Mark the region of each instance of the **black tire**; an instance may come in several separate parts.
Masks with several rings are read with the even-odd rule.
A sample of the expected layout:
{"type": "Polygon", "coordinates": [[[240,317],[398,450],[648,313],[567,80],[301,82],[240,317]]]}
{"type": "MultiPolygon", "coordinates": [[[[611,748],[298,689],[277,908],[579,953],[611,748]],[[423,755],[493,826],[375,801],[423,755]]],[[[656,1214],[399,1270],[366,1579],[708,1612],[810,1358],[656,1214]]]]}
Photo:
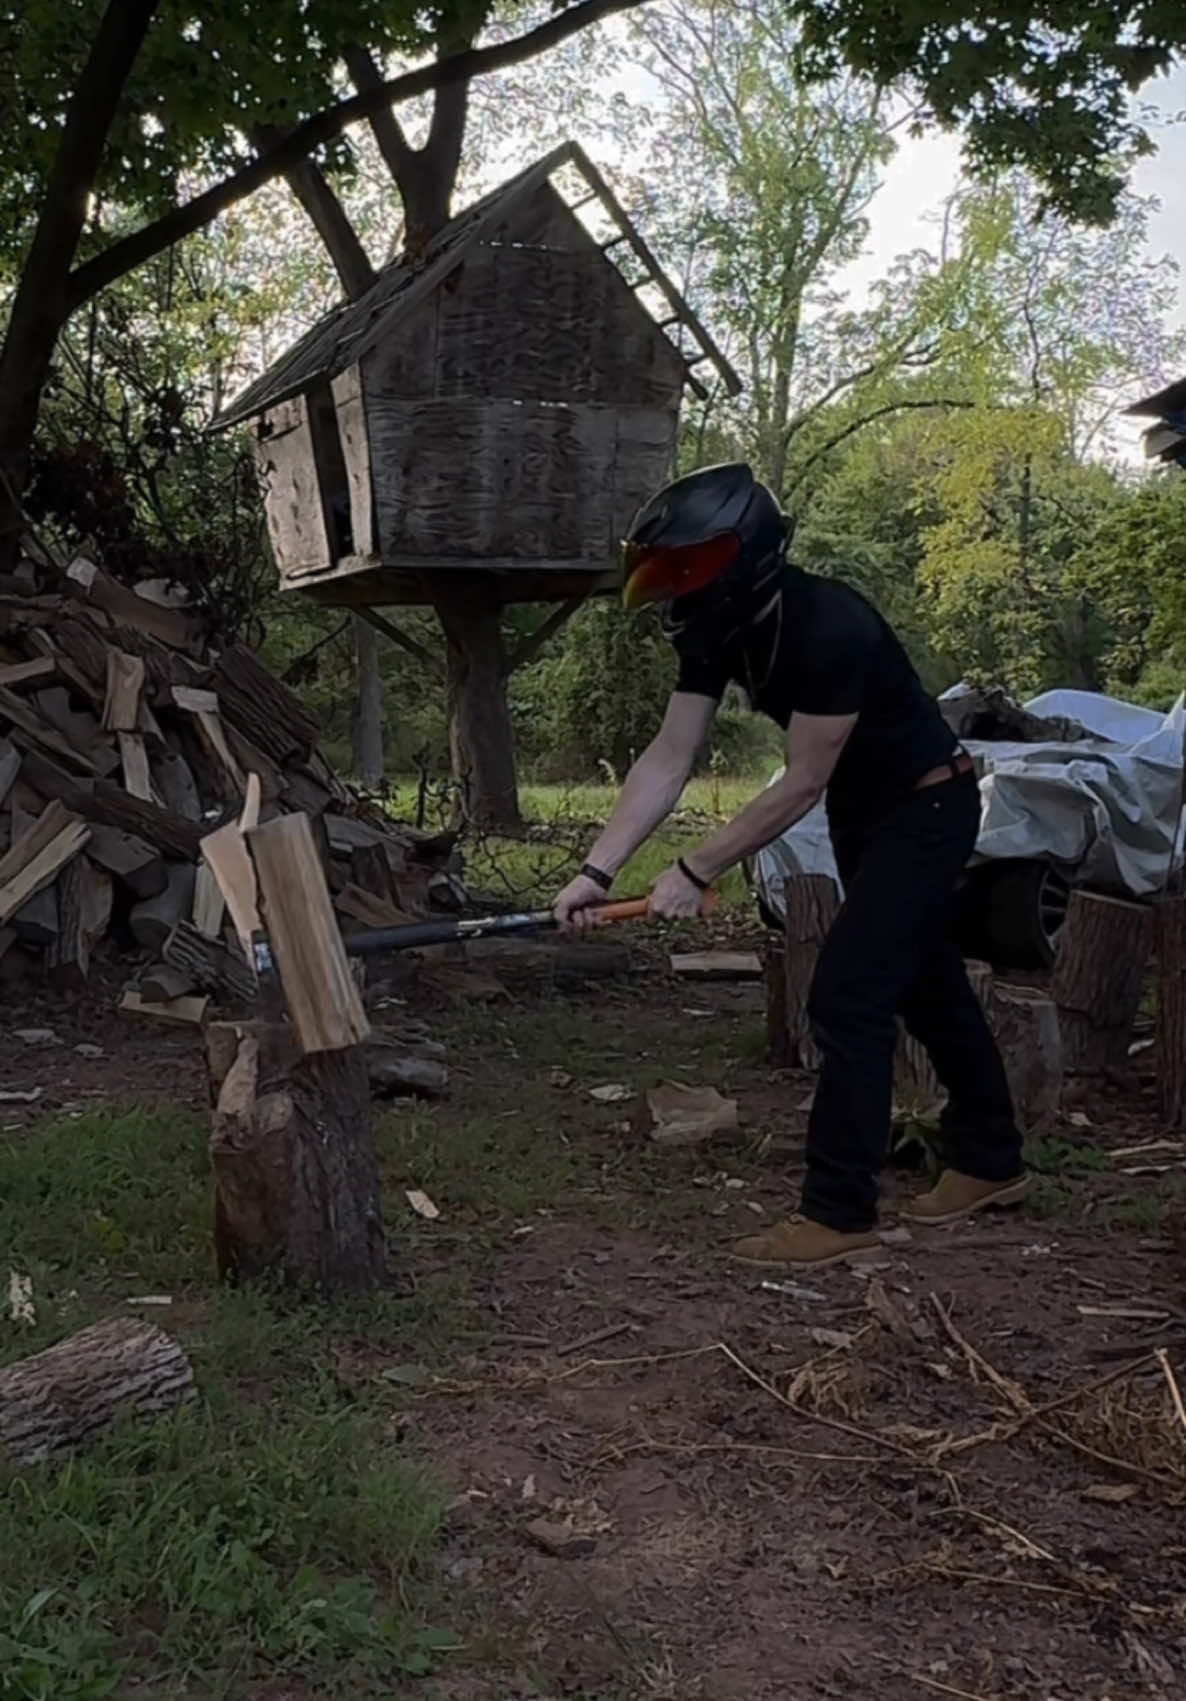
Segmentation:
{"type": "Polygon", "coordinates": [[[1019,860],[981,866],[971,872],[961,901],[964,949],[1001,969],[1042,970],[1053,964],[1070,894],[1070,884],[1060,871],[1043,860],[1019,860]]]}

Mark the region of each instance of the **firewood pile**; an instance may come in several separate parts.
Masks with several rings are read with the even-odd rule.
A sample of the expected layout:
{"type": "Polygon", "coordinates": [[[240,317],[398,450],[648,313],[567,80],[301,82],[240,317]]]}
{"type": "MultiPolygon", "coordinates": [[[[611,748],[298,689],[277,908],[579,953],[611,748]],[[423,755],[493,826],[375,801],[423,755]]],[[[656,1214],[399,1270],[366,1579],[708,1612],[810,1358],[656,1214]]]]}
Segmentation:
{"type": "Polygon", "coordinates": [[[211,646],[201,622],[158,583],[129,588],[81,556],[67,568],[28,559],[0,583],[0,981],[40,972],[53,984],[70,988],[86,980],[94,948],[107,936],[142,958],[138,981],[122,995],[126,1010],[167,1019],[201,1023],[211,1004],[250,999],[254,984],[217,884],[199,852],[202,839],[239,815],[259,776],[259,819],[300,811],[309,816],[342,933],[409,920],[462,902],[458,858],[451,835],[429,836],[396,822],[341,782],[318,748],[318,725],[297,696],[244,645],[211,646]]]}

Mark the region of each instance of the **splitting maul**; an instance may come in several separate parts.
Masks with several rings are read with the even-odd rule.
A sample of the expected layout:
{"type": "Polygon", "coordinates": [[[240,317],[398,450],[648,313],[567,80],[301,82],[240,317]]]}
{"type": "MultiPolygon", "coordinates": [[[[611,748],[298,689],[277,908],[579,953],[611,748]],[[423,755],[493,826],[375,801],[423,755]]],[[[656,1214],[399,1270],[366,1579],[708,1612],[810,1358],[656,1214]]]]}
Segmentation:
{"type": "MultiPolygon", "coordinates": [[[[378,955],[442,944],[462,943],[503,936],[555,931],[559,926],[551,909],[460,919],[452,918],[358,931],[342,938],[347,952],[352,955],[378,955]]],[[[644,897],[611,902],[596,908],[597,925],[644,919],[649,913],[649,900],[644,897]]],[[[254,931],[251,940],[253,965],[258,976],[268,976],[276,966],[266,938],[254,931]]],[[[699,915],[706,918],[716,911],[716,894],[706,892],[699,915]]]]}

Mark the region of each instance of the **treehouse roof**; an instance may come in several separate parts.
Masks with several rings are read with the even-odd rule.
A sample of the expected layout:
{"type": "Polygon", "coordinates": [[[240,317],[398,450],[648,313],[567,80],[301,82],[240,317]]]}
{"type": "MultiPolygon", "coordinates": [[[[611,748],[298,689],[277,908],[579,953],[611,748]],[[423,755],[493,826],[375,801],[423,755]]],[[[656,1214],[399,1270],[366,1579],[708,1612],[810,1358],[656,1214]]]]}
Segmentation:
{"type": "Polygon", "coordinates": [[[631,287],[653,286],[664,299],[670,316],[656,322],[656,330],[666,337],[674,325],[686,331],[699,352],[689,359],[677,346],[690,386],[702,397],[706,392],[692,368],[705,360],[713,366],[731,395],[741,391],[740,379],[701,322],[657,262],[613,192],[578,143],[567,142],[454,217],[418,257],[401,256],[382,270],[362,298],[335,307],[262,375],[237,396],[213,423],[215,429],[230,427],[305,392],[315,381],[333,378],[350,368],[377,343],[399,329],[401,317],[409,314],[456,269],[475,245],[513,237],[516,219],[540,189],[549,183],[570,213],[595,200],[617,228],[617,234],[601,246],[606,265],[616,265],[611,253],[627,250],[644,273],[631,287]],[[553,181],[567,166],[585,184],[585,191],[570,201],[553,181]]]}

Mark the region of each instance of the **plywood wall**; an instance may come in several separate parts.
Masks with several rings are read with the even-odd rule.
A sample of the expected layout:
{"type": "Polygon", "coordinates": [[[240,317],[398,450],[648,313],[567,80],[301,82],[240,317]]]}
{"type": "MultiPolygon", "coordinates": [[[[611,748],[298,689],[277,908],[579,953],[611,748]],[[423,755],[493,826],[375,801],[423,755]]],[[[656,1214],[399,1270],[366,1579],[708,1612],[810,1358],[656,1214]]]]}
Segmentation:
{"type": "Polygon", "coordinates": [[[442,399],[417,403],[371,400],[368,407],[380,550],[384,560],[449,558],[598,565],[613,561],[625,521],[666,474],[676,421],[664,410],[631,410],[629,416],[607,407],[442,399]]]}
{"type": "Polygon", "coordinates": [[[282,579],[323,568],[332,560],[329,535],[314,461],[312,437],[303,396],[278,405],[264,417],[257,451],[265,480],[267,525],[277,567],[282,579]]]}

